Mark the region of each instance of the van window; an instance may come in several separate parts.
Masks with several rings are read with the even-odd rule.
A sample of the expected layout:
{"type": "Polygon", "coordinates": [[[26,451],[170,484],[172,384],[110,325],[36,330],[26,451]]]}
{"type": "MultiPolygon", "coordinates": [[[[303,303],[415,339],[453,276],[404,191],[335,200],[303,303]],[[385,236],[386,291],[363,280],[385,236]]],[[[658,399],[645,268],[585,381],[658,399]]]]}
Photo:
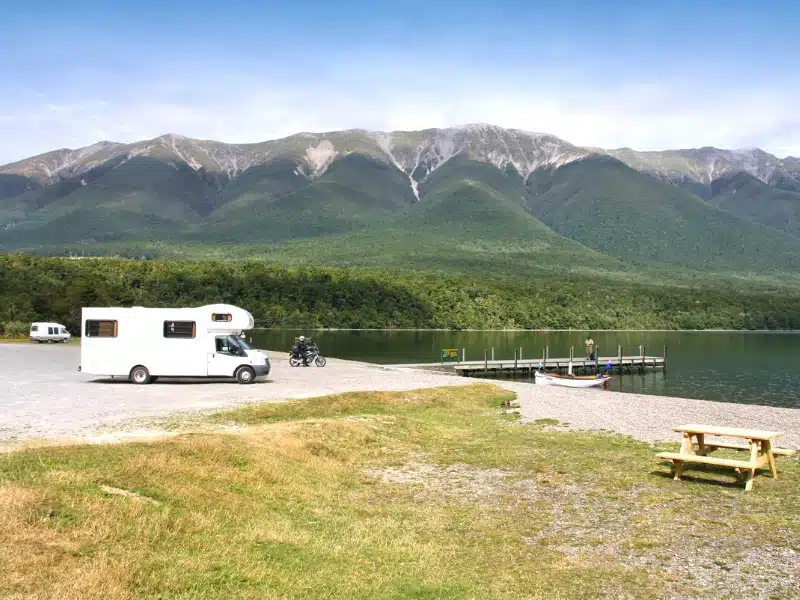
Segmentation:
{"type": "Polygon", "coordinates": [[[32,325],[31,327],[31,331],[33,332],[37,332],[38,330],[38,325],[32,325]]]}
{"type": "Polygon", "coordinates": [[[54,328],[52,327],[48,327],[48,335],[54,335],[54,328]]]}
{"type": "Polygon", "coordinates": [[[228,322],[232,321],[232,315],[228,314],[212,313],[212,321],[217,322],[228,322]]]}
{"type": "Polygon", "coordinates": [[[85,333],[86,337],[117,337],[118,325],[116,320],[87,320],[85,326],[85,333]]]}
{"type": "Polygon", "coordinates": [[[65,334],[64,335],[68,334],[68,332],[66,328],[61,328],[61,334],[65,334]]]}
{"type": "Polygon", "coordinates": [[[228,336],[220,336],[216,338],[216,351],[220,353],[229,354],[233,354],[231,346],[229,342],[228,336]]]}
{"type": "Polygon", "coordinates": [[[164,321],[163,336],[166,338],[194,338],[196,333],[196,326],[194,321],[164,321]]]}

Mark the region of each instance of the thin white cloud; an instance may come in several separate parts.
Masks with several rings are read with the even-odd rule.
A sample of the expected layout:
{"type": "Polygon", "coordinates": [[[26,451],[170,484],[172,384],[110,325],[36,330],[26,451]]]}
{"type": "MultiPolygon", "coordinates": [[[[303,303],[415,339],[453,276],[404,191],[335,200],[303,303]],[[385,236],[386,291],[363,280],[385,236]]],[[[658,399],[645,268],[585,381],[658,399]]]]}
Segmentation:
{"type": "Polygon", "coordinates": [[[86,146],[102,138],[125,143],[150,138],[168,132],[235,143],[257,142],[306,131],[358,128],[390,130],[441,127],[477,122],[551,133],[578,145],[614,148],[625,146],[645,150],[710,146],[733,148],[755,145],[780,156],[800,154],[794,89],[789,87],[758,90],[725,88],[716,90],[712,85],[680,81],[609,82],[600,85],[580,80],[570,81],[553,70],[481,73],[405,62],[347,71],[341,64],[320,76],[296,75],[290,79],[210,73],[164,79],[141,76],[126,82],[97,74],[93,80],[81,79],[82,87],[65,90],[11,90],[0,98],[0,164],[57,148],[86,146]]]}

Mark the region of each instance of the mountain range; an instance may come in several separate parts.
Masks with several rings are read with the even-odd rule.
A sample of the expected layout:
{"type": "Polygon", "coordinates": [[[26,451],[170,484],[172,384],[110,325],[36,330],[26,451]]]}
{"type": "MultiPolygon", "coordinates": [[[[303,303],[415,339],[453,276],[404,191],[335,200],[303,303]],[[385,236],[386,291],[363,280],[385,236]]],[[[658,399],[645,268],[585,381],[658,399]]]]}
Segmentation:
{"type": "Polygon", "coordinates": [[[456,128],[385,132],[358,130],[300,134],[256,144],[233,144],[193,139],[171,134],[132,144],[101,142],[76,150],[60,149],[0,167],[0,250],[51,251],[67,248],[151,243],[203,245],[209,248],[258,245],[345,264],[394,264],[417,267],[450,261],[455,265],[473,260],[488,270],[499,260],[512,269],[533,265],[614,269],[643,266],[664,266],[706,271],[798,273],[800,250],[800,158],[780,159],[759,149],[724,150],[711,147],[653,152],[581,147],[547,134],[475,124],[456,128]]]}

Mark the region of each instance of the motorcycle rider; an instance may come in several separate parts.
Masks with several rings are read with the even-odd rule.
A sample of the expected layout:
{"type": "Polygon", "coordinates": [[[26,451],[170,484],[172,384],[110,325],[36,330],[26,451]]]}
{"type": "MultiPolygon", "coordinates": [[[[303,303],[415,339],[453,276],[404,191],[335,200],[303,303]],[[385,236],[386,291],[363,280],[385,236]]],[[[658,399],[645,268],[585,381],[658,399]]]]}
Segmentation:
{"type": "Polygon", "coordinates": [[[305,336],[301,335],[299,338],[297,348],[299,354],[303,361],[303,366],[309,367],[307,354],[308,346],[305,342],[305,336]]]}

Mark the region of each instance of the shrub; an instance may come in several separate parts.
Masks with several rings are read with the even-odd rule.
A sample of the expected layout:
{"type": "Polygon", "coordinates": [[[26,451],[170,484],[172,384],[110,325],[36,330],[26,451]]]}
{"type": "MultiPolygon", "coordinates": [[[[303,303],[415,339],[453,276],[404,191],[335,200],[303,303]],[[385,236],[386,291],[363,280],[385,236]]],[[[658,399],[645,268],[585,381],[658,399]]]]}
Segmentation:
{"type": "Polygon", "coordinates": [[[18,321],[4,323],[2,336],[8,338],[22,338],[28,335],[30,327],[29,323],[18,321]]]}

